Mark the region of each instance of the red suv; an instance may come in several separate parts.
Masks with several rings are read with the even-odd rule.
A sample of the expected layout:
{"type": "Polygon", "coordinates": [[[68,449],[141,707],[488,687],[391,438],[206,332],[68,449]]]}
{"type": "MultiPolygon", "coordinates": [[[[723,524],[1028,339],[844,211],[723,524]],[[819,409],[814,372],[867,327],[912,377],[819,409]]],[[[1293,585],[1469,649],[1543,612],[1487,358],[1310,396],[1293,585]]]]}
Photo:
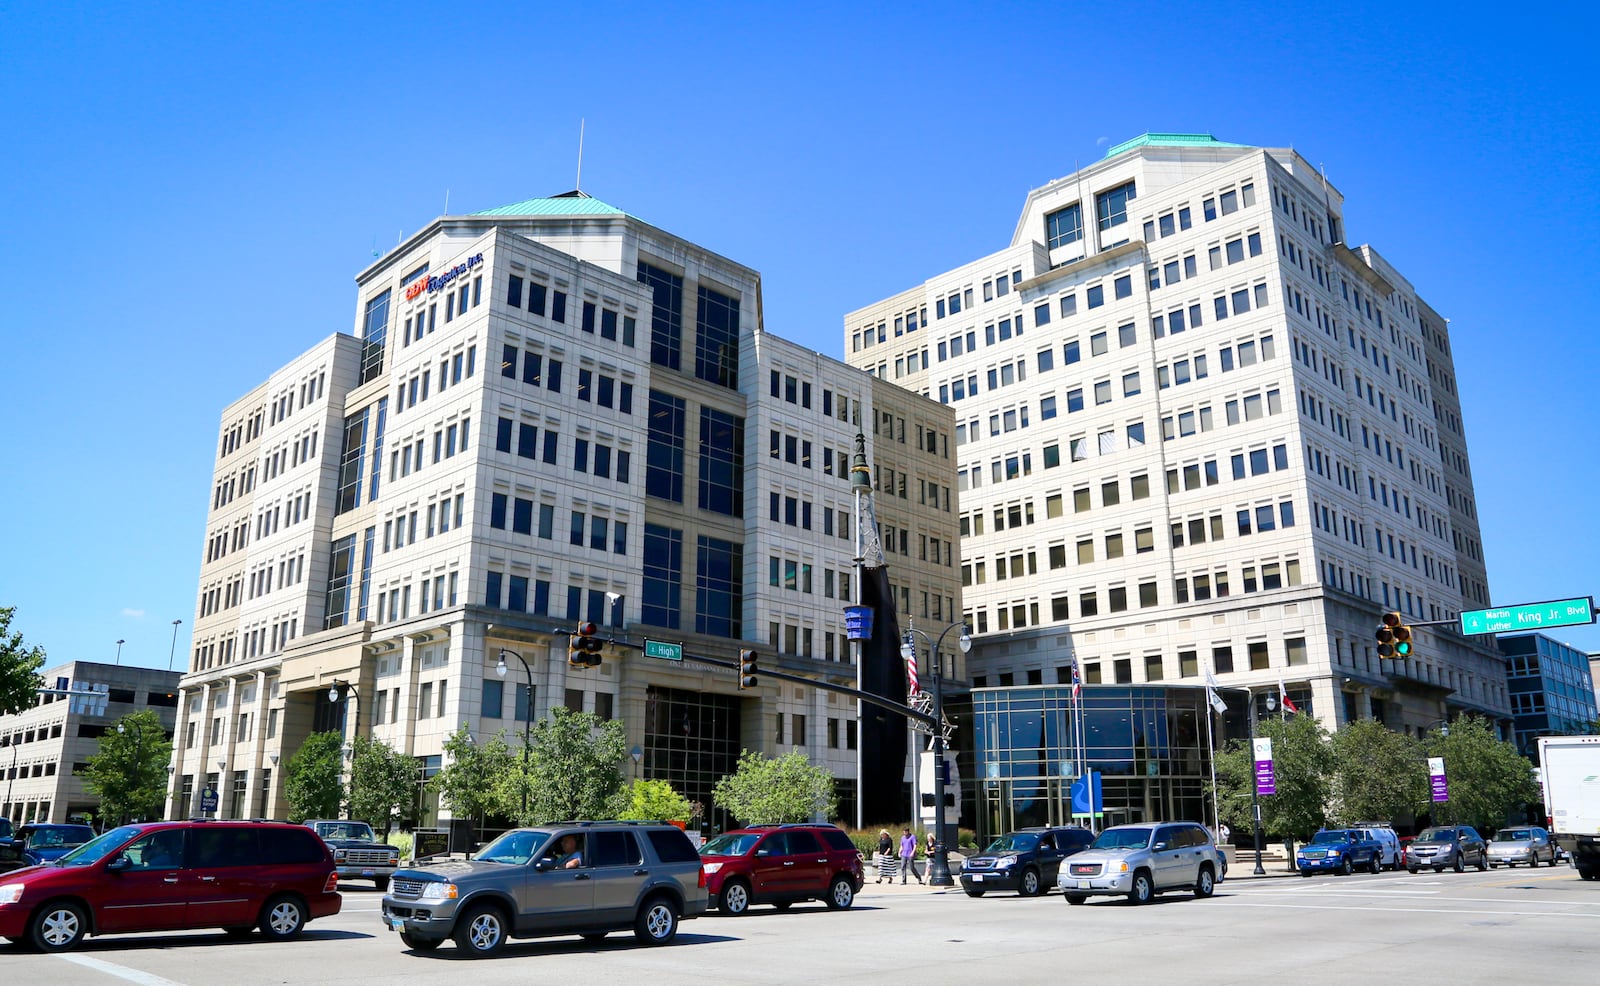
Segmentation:
{"type": "Polygon", "coordinates": [[[0,936],[51,952],[69,950],[91,935],[220,927],[231,935],[244,936],[257,926],[268,939],[287,939],[298,935],[309,920],[338,914],[341,904],[334,861],[322,840],[304,826],[266,822],[188,821],[130,825],[110,830],[49,863],[0,875],[0,936]]]}
{"type": "Polygon", "coordinates": [[[831,909],[848,909],[864,883],[863,858],[848,836],[836,826],[819,824],[794,824],[777,826],[755,826],[726,833],[711,839],[700,850],[711,906],[728,915],[743,915],[753,903],[770,903],[783,910],[800,900],[822,900],[831,909]]]}

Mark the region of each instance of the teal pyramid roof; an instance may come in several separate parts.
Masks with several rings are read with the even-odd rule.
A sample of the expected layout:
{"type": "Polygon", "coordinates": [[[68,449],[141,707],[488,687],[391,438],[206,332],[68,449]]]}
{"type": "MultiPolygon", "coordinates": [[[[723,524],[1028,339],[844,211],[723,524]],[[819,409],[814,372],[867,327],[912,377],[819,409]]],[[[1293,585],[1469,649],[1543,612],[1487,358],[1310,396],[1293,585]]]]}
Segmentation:
{"type": "Polygon", "coordinates": [[[556,196],[535,198],[471,214],[477,216],[568,216],[627,215],[623,211],[580,191],[575,191],[556,196]]]}
{"type": "Polygon", "coordinates": [[[1223,142],[1208,134],[1156,133],[1148,132],[1135,138],[1113,146],[1106,152],[1105,157],[1110,158],[1133,149],[1146,146],[1184,146],[1230,148],[1251,146],[1242,144],[1223,142]]]}

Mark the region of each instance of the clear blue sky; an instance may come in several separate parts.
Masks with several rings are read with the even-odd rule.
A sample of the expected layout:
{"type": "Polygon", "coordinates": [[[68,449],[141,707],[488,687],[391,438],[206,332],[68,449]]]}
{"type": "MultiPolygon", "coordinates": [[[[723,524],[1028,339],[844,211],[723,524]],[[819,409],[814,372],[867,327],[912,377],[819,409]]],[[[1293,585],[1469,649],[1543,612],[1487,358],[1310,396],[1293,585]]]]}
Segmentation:
{"type": "MultiPolygon", "coordinates": [[[[308,3],[239,14],[222,5],[12,3],[0,8],[0,90],[7,112],[0,148],[0,261],[7,287],[0,323],[11,356],[0,395],[5,492],[0,495],[0,604],[20,607],[13,626],[57,661],[111,658],[164,667],[176,618],[179,662],[188,647],[220,409],[319,339],[354,326],[353,276],[381,249],[450,208],[460,214],[572,187],[580,117],[588,120],[582,187],[610,203],[763,272],[767,329],[839,356],[843,313],[1007,244],[1026,192],[1144,131],[1211,132],[1224,141],[1297,148],[1346,194],[1348,238],[1374,244],[1450,319],[1495,603],[1600,593],[1595,431],[1600,362],[1592,336],[1600,308],[1595,23],[1593,9],[1570,7],[1548,31],[1507,22],[1503,5],[1190,5],[1142,3],[794,7],[479,3],[324,11],[308,3]]],[[[1557,632],[1557,637],[1600,651],[1600,628],[1557,632]]]]}

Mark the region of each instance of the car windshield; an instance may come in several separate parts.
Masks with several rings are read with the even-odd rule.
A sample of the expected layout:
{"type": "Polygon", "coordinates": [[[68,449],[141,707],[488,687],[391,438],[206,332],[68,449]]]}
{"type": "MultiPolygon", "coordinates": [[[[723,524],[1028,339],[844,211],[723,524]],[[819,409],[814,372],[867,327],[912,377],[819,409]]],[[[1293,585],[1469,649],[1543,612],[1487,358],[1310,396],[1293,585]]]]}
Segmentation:
{"type": "Polygon", "coordinates": [[[985,852],[1028,852],[1037,848],[1040,840],[1040,835],[1036,833],[1013,832],[1003,835],[997,838],[986,848],[985,852]]]}
{"type": "Polygon", "coordinates": [[[108,831],[65,854],[57,861],[57,865],[68,867],[87,866],[97,863],[126,843],[142,830],[136,826],[125,826],[108,831]]]}
{"type": "Polygon", "coordinates": [[[548,841],[551,833],[541,830],[514,830],[504,834],[475,854],[473,858],[479,861],[512,865],[526,865],[534,856],[538,849],[548,841]]]}
{"type": "Polygon", "coordinates": [[[1428,843],[1444,843],[1453,842],[1457,836],[1454,829],[1431,829],[1422,833],[1416,841],[1428,843]]]}
{"type": "Polygon", "coordinates": [[[1496,834],[1494,841],[1501,842],[1513,842],[1528,841],[1532,839],[1533,835],[1531,831],[1527,829],[1515,829],[1513,830],[1503,830],[1496,834]]]}
{"type": "Polygon", "coordinates": [[[86,826],[53,826],[34,830],[28,839],[30,847],[38,848],[51,847],[57,848],[81,845],[93,838],[93,830],[86,826]]]}
{"type": "Polygon", "coordinates": [[[376,841],[373,831],[369,825],[363,822],[340,822],[336,823],[321,823],[316,826],[318,835],[327,840],[345,840],[376,841]]]}
{"type": "Polygon", "coordinates": [[[726,834],[715,837],[704,844],[699,852],[703,856],[741,856],[747,854],[761,836],[759,834],[726,834]]]}
{"type": "Polygon", "coordinates": [[[1093,849],[1143,849],[1149,845],[1152,829],[1140,827],[1138,828],[1115,828],[1104,831],[1097,837],[1091,847],[1093,849]]]}
{"type": "Polygon", "coordinates": [[[1318,832],[1313,837],[1310,844],[1346,843],[1354,840],[1354,834],[1346,830],[1327,830],[1318,832]]]}

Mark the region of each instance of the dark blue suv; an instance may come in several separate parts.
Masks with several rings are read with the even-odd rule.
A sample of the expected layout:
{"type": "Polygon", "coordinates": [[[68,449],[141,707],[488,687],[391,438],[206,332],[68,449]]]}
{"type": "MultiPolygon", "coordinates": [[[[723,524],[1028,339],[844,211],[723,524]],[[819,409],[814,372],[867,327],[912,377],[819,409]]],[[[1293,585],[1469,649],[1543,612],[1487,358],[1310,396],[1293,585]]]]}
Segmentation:
{"type": "Polygon", "coordinates": [[[1055,885],[1062,860],[1088,847],[1094,841],[1094,834],[1086,829],[1071,827],[1039,827],[1022,829],[1000,836],[981,852],[965,859],[960,874],[961,887],[970,897],[980,897],[990,891],[1014,891],[1023,896],[1035,896],[1055,885]]]}

